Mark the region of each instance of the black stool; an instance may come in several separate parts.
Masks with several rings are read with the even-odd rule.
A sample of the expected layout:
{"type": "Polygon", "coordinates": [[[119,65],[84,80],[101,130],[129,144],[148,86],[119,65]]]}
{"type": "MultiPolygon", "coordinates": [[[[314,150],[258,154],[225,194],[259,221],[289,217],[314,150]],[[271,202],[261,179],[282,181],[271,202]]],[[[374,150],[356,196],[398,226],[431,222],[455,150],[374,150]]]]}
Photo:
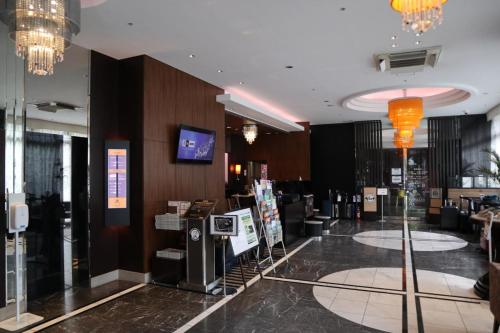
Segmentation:
{"type": "Polygon", "coordinates": [[[311,237],[312,237],[316,240],[321,240],[323,229],[323,222],[321,221],[305,221],[305,230],[306,236],[311,237]]]}
{"type": "Polygon", "coordinates": [[[323,235],[327,235],[330,234],[330,231],[331,217],[327,216],[314,216],[314,219],[322,221],[323,224],[322,229],[322,233],[323,235]]]}

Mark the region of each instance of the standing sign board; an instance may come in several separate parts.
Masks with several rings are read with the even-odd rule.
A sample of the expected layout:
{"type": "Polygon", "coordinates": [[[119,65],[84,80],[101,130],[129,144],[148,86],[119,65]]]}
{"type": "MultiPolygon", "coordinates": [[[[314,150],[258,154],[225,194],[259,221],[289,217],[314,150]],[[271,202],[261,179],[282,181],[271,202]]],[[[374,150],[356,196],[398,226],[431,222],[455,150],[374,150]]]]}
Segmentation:
{"type": "Polygon", "coordinates": [[[365,187],[363,193],[364,191],[364,203],[363,208],[364,206],[364,212],[377,212],[377,188],[371,187],[365,187]]]}
{"type": "Polygon", "coordinates": [[[258,246],[259,242],[257,233],[250,208],[230,212],[226,215],[238,216],[238,232],[237,236],[231,236],[230,239],[232,248],[235,256],[237,256],[258,246]]]}
{"type": "Polygon", "coordinates": [[[130,189],[129,150],[129,141],[106,141],[105,146],[105,225],[130,225],[130,189]]]}
{"type": "Polygon", "coordinates": [[[381,197],[381,220],[380,218],[379,222],[385,222],[384,217],[384,196],[388,196],[388,188],[378,188],[377,191],[377,195],[381,197]]]}
{"type": "Polygon", "coordinates": [[[377,191],[377,195],[380,196],[387,196],[388,194],[388,189],[386,188],[378,188],[377,191]]]}

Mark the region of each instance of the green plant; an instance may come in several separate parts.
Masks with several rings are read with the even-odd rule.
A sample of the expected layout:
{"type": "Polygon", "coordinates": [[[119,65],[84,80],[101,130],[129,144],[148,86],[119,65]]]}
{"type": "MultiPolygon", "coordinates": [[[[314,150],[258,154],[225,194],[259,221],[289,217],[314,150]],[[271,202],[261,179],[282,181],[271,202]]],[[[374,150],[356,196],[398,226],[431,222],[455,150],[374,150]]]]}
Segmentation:
{"type": "Polygon", "coordinates": [[[490,150],[487,149],[482,151],[488,154],[489,154],[490,160],[494,165],[494,171],[490,168],[486,167],[482,167],[478,170],[482,173],[489,177],[493,178],[498,182],[500,182],[500,155],[495,151],[490,150]]]}

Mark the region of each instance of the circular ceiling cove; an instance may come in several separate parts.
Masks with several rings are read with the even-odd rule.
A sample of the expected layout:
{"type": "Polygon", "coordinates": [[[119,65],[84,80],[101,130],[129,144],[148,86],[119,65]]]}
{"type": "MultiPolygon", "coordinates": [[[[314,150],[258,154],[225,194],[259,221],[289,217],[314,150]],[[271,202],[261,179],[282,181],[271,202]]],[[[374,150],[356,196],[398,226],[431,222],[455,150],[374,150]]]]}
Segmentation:
{"type": "Polygon", "coordinates": [[[387,105],[390,100],[405,97],[420,97],[424,99],[424,108],[429,109],[444,107],[456,104],[464,101],[471,97],[471,92],[460,88],[448,87],[413,87],[411,88],[393,88],[359,93],[348,98],[343,101],[343,106],[354,111],[373,112],[387,112],[387,105]]]}

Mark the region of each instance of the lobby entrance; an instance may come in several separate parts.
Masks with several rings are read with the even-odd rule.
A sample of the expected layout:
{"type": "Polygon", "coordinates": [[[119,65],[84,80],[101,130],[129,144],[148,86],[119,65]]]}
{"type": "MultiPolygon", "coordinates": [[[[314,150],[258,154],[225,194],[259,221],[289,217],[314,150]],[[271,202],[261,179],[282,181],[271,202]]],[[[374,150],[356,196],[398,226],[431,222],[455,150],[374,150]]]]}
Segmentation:
{"type": "Polygon", "coordinates": [[[385,186],[389,188],[388,196],[384,198],[384,215],[388,218],[400,218],[404,216],[406,205],[408,220],[425,220],[427,203],[429,199],[428,176],[427,148],[412,148],[407,150],[407,154],[406,159],[403,155],[403,149],[384,149],[383,153],[384,159],[384,164],[383,181],[385,186]]]}

